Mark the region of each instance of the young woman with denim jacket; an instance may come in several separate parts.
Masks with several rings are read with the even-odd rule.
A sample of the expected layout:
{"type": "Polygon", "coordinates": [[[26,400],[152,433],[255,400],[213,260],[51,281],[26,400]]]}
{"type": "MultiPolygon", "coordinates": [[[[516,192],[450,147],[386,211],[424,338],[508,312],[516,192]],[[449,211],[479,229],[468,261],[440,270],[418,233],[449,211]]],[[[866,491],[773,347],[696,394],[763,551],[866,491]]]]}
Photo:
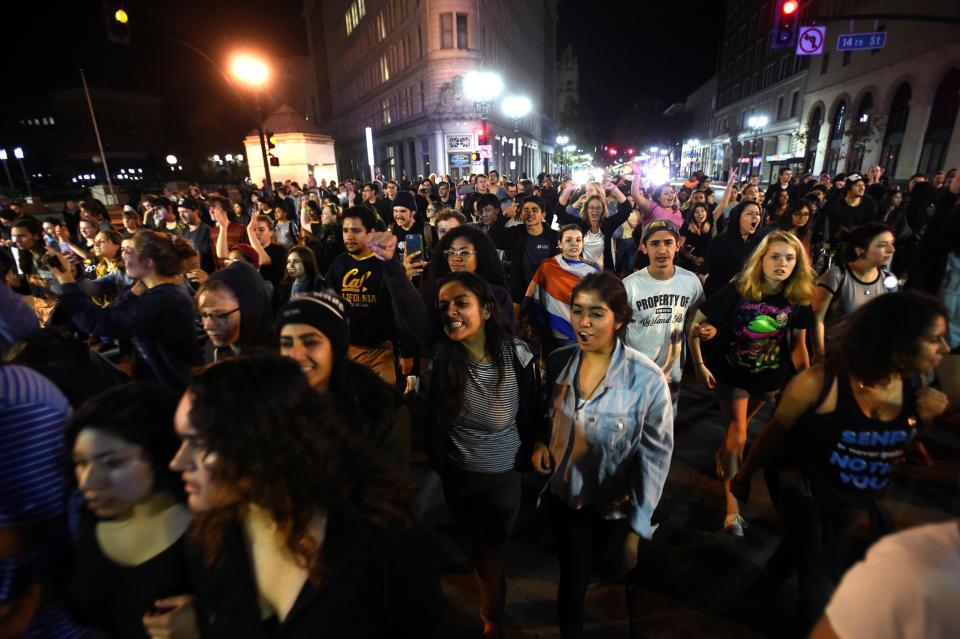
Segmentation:
{"type": "Polygon", "coordinates": [[[639,537],[650,538],[657,527],[650,521],[665,483],[673,447],[673,412],[669,390],[661,370],[650,360],[621,341],[633,315],[622,282],[610,272],[587,275],[572,291],[572,322],[578,344],[555,351],[547,361],[548,432],[535,446],[531,462],[539,473],[551,476],[543,493],[550,507],[560,564],[560,579],[557,606],[562,638],[582,636],[585,598],[594,557],[604,550],[613,555],[613,575],[623,577],[635,567],[639,537]]]}

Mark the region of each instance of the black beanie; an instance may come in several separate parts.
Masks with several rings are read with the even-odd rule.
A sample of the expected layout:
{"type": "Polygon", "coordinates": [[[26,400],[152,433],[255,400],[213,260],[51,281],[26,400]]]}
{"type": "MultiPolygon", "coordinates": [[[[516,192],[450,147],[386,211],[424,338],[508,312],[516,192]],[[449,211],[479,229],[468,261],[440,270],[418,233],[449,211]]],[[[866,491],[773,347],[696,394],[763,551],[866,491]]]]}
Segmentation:
{"type": "Polygon", "coordinates": [[[398,192],[395,198],[392,202],[392,206],[397,207],[403,207],[415,212],[417,211],[417,207],[416,202],[412,194],[406,191],[398,191],[398,192]]]}
{"type": "Polygon", "coordinates": [[[276,322],[278,333],[285,324],[305,324],[313,326],[326,336],[331,343],[335,358],[339,359],[346,356],[349,344],[349,304],[330,290],[299,293],[280,309],[277,315],[276,322]]]}

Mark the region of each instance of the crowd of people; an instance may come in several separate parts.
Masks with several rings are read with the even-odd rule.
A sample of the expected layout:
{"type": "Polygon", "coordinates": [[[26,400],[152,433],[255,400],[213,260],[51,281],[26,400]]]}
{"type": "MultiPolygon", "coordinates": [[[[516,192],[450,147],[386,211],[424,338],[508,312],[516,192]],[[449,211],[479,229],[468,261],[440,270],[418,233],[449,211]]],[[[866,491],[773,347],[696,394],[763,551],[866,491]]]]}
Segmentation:
{"type": "Polygon", "coordinates": [[[764,192],[758,176],[728,175],[722,195],[700,171],[679,184],[646,185],[638,162],[624,175],[606,174],[583,183],[546,174],[514,183],[494,171],[455,181],[446,175],[379,181],[307,182],[151,193],[113,213],[89,194],[41,220],[16,204],[0,211],[0,604],[0,637],[426,637],[438,634],[444,610],[436,551],[419,521],[411,465],[426,463],[437,476],[458,537],[474,571],[483,637],[500,637],[508,604],[506,548],[524,502],[547,512],[560,565],[556,613],[563,638],[582,637],[586,591],[595,571],[635,589],[639,540],[653,540],[675,445],[674,422],[684,411],[683,386],[697,384],[716,392],[726,436],[716,443],[717,525],[732,542],[750,526],[741,509],[760,468],[780,520],[781,542],[766,566],[772,580],[798,579],[798,630],[824,636],[958,636],[960,625],[936,604],[959,598],[960,529],[956,523],[898,534],[882,499],[907,453],[924,452],[916,434],[960,402],[960,368],[951,360],[960,344],[960,179],[956,170],[895,185],[875,166],[864,174],[797,176],[784,167],[764,192]],[[952,576],[923,592],[874,577],[904,570],[914,585],[952,566],[952,576]],[[882,592],[889,612],[866,615],[867,591],[882,592]],[[768,404],[773,415],[750,443],[750,422],[768,404]],[[936,557],[924,547],[925,534],[944,549],[936,557]],[[890,554],[916,565],[891,567],[890,554]],[[883,537],[863,564],[865,548],[883,537]],[[866,537],[855,525],[868,517],[866,537]]]}

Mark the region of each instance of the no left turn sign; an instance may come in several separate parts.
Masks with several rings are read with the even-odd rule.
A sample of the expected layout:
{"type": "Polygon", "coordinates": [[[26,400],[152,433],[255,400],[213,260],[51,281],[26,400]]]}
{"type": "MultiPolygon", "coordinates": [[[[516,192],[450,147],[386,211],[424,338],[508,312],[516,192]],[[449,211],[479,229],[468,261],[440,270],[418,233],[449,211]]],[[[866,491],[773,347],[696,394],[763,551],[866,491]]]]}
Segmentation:
{"type": "Polygon", "coordinates": [[[822,26],[807,26],[800,28],[796,49],[796,55],[822,55],[824,46],[826,27],[822,26]]]}

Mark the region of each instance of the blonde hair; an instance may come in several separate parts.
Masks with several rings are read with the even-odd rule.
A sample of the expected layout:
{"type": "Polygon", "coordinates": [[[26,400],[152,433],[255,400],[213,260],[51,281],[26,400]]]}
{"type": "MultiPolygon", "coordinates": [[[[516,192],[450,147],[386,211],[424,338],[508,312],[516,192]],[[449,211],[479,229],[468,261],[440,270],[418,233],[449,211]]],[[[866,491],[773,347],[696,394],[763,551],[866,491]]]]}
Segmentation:
{"type": "Polygon", "coordinates": [[[810,304],[815,289],[816,277],[805,249],[799,239],[794,235],[786,231],[773,231],[762,240],[750,256],[736,279],[736,286],[739,293],[744,299],[755,301],[762,299],[764,292],[764,284],[763,259],[772,244],[778,242],[787,244],[794,249],[796,256],[796,263],[793,271],[784,283],[783,292],[788,301],[794,304],[810,304]]]}
{"type": "Polygon", "coordinates": [[[602,210],[600,219],[602,220],[607,217],[607,204],[605,198],[599,195],[594,194],[589,196],[580,207],[580,217],[585,220],[589,220],[588,213],[588,206],[592,200],[598,200],[601,204],[602,210]]]}

